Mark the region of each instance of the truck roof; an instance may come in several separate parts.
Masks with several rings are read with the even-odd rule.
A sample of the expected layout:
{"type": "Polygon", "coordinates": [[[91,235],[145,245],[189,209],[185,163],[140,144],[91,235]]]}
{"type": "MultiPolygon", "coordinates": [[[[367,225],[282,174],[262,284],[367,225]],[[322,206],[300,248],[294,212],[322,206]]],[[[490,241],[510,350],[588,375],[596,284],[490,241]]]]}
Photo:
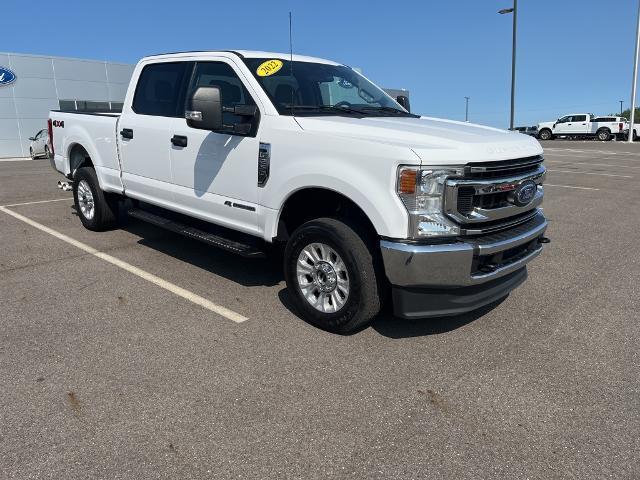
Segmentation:
{"type": "MultiPolygon", "coordinates": [[[[173,52],[147,56],[142,59],[142,60],[154,58],[155,59],[164,57],[169,58],[192,56],[196,55],[201,56],[205,56],[208,54],[231,53],[244,58],[271,58],[284,60],[288,60],[292,57],[290,53],[269,52],[248,50],[210,50],[206,51],[193,51],[173,52]]],[[[329,60],[315,57],[293,54],[293,61],[320,63],[334,65],[340,65],[339,63],[329,60]]]]}

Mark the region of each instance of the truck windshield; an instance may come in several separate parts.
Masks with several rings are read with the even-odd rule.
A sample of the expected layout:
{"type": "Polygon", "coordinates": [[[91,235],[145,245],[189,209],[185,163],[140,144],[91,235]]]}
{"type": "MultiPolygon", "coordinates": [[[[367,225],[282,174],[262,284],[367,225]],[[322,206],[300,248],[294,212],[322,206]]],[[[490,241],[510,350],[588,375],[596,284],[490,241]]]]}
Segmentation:
{"type": "Polygon", "coordinates": [[[244,61],[281,115],[337,115],[370,116],[396,116],[419,117],[408,112],[381,89],[354,70],[346,66],[297,61],[291,62],[287,60],[263,58],[245,58],[244,61]]]}

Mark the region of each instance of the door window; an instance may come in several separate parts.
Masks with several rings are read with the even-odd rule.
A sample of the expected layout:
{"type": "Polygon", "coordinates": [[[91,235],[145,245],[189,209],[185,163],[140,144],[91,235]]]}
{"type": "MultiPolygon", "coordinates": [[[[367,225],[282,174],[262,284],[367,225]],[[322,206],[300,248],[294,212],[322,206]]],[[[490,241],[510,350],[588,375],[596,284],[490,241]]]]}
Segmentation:
{"type": "MultiPolygon", "coordinates": [[[[216,86],[220,88],[221,98],[223,107],[233,107],[237,105],[256,105],[253,99],[240,79],[231,66],[222,62],[197,62],[191,85],[189,91],[194,92],[198,87],[205,86],[216,86]]],[[[223,112],[223,123],[226,125],[232,125],[246,121],[246,118],[227,112],[223,112]]]]}
{"type": "Polygon", "coordinates": [[[577,115],[573,116],[573,122],[585,122],[586,120],[586,115],[577,115]]]}
{"type": "Polygon", "coordinates": [[[138,80],[133,102],[133,109],[137,114],[171,117],[184,117],[184,93],[187,76],[190,71],[191,62],[153,63],[144,67],[138,80]]]}

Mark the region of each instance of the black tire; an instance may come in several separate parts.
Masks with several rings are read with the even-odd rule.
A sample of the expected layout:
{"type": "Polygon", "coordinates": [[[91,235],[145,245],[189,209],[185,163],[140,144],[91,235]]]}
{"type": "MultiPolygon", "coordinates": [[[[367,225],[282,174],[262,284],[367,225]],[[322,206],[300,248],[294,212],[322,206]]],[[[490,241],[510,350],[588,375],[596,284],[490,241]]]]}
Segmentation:
{"type": "Polygon", "coordinates": [[[596,134],[596,136],[599,141],[609,141],[611,137],[611,134],[609,130],[605,128],[601,128],[596,134]]]}
{"type": "Polygon", "coordinates": [[[49,159],[51,157],[48,146],[45,146],[44,154],[45,158],[49,159]]]}
{"type": "Polygon", "coordinates": [[[106,193],[100,189],[99,184],[95,170],[90,167],[82,167],[76,171],[73,184],[73,193],[76,210],[84,227],[93,231],[103,231],[112,227],[116,224],[117,218],[118,206],[117,197],[106,193]],[[80,203],[82,199],[79,199],[78,188],[83,180],[87,184],[91,192],[93,199],[94,212],[92,217],[88,218],[81,207],[80,203]]]}
{"type": "Polygon", "coordinates": [[[354,228],[338,219],[332,218],[321,218],[304,223],[293,233],[286,246],[284,256],[284,274],[290,296],[296,309],[306,320],[322,329],[336,333],[344,334],[360,329],[366,325],[379,313],[381,306],[381,279],[383,275],[377,265],[375,255],[369,247],[367,240],[357,233],[354,228]],[[297,264],[302,251],[313,243],[322,243],[334,250],[343,261],[349,283],[349,290],[344,305],[335,312],[327,313],[316,309],[304,296],[297,275],[297,264]]]}
{"type": "Polygon", "coordinates": [[[36,157],[35,158],[33,150],[30,146],[30,155],[31,159],[35,159],[36,157]]]}
{"type": "Polygon", "coordinates": [[[539,133],[539,139],[544,140],[551,140],[553,137],[551,130],[547,129],[542,129],[539,133]]]}

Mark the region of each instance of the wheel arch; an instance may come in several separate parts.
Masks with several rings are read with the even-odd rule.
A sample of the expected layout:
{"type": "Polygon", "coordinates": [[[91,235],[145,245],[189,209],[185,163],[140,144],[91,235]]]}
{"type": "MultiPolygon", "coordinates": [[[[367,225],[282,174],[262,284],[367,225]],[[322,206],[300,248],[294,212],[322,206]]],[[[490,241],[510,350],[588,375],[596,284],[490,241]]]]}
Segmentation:
{"type": "Polygon", "coordinates": [[[84,167],[91,167],[95,169],[90,153],[87,150],[82,144],[77,142],[73,142],[68,146],[67,153],[67,158],[69,159],[69,163],[70,175],[73,177],[75,173],[79,168],[84,167]]]}
{"type": "Polygon", "coordinates": [[[306,222],[316,218],[327,217],[339,217],[355,223],[363,227],[367,236],[377,236],[378,232],[372,220],[361,205],[341,192],[326,187],[310,186],[297,189],[290,193],[288,197],[284,200],[278,214],[276,222],[277,228],[277,234],[274,240],[286,241],[297,227],[306,222]]]}

